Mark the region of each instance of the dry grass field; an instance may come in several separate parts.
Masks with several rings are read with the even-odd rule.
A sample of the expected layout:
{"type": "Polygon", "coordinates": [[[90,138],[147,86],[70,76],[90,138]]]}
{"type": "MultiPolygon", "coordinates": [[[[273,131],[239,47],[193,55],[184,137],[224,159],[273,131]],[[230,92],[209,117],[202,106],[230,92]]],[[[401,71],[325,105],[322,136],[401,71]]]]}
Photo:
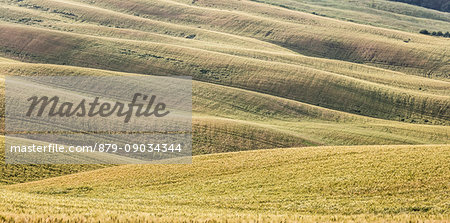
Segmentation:
{"type": "MultiPolygon", "coordinates": [[[[418,34],[420,29],[450,32],[450,14],[387,0],[225,0],[1,0],[0,5],[0,116],[4,133],[5,76],[107,76],[180,75],[192,77],[193,129],[193,165],[16,165],[0,163],[0,222],[450,222],[450,38],[418,34]]],[[[4,159],[4,140],[2,136],[0,158],[4,159]]]]}
{"type": "Polygon", "coordinates": [[[215,222],[236,221],[304,221],[308,222],[327,221],[365,222],[414,221],[426,219],[441,221],[449,218],[449,164],[450,152],[448,145],[435,145],[433,146],[361,146],[339,147],[315,147],[263,150],[196,156],[192,165],[125,165],[27,183],[1,187],[0,218],[9,221],[24,219],[30,222],[37,222],[41,219],[50,222],[74,222],[79,221],[92,222],[115,221],[211,221],[215,222]]]}

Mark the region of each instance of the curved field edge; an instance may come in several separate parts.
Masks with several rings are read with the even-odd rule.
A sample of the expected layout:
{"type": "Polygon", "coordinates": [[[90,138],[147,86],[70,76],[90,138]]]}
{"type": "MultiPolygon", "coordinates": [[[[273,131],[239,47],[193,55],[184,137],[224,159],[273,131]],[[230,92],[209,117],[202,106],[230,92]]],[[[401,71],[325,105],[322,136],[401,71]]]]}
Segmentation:
{"type": "MultiPolygon", "coordinates": [[[[172,26],[165,24],[164,29],[161,27],[162,31],[154,30],[138,30],[130,28],[121,28],[97,25],[86,23],[68,23],[66,17],[53,15],[40,11],[9,5],[2,9],[0,6],[0,10],[4,15],[3,20],[9,23],[17,23],[22,24],[23,17],[28,18],[33,18],[40,21],[39,23],[26,23],[27,26],[45,28],[49,30],[59,30],[69,33],[76,33],[91,36],[102,37],[107,40],[115,39],[156,42],[161,43],[172,44],[176,46],[184,47],[188,46],[194,48],[269,61],[274,61],[300,65],[321,70],[358,78],[382,84],[415,90],[428,91],[448,95],[448,83],[438,81],[427,78],[414,76],[388,70],[343,61],[308,57],[298,54],[281,47],[262,41],[219,32],[209,32],[205,33],[206,30],[184,26],[172,26]],[[186,35],[186,33],[196,33],[186,35]],[[165,29],[169,29],[163,33],[165,29]]],[[[131,50],[126,53],[132,53],[131,50]]]]}
{"type": "MultiPolygon", "coordinates": [[[[191,48],[184,48],[180,54],[180,46],[150,42],[142,43],[107,40],[102,40],[92,37],[87,38],[71,34],[65,34],[58,32],[51,32],[40,29],[6,25],[0,25],[0,29],[9,30],[13,33],[19,32],[22,40],[12,40],[12,36],[4,33],[0,35],[10,40],[3,46],[12,49],[11,53],[20,51],[23,56],[35,62],[47,62],[118,70],[157,75],[189,75],[195,79],[219,84],[257,91],[337,110],[368,116],[401,121],[440,124],[447,124],[449,116],[449,97],[445,95],[435,95],[418,90],[402,89],[325,71],[318,70],[298,65],[275,62],[271,62],[229,55],[191,48]],[[33,43],[25,47],[21,47],[22,41],[33,43]],[[39,32],[39,40],[35,38],[35,32],[39,32]],[[105,57],[97,57],[101,50],[105,57]]],[[[449,84],[444,82],[438,82],[438,88],[449,84]]]]}
{"type": "MultiPolygon", "coordinates": [[[[290,144],[291,140],[276,137],[269,141],[273,142],[271,148],[313,145],[386,144],[415,144],[448,143],[449,130],[447,126],[413,124],[370,118],[329,109],[261,93],[213,84],[193,81],[194,134],[198,133],[201,137],[205,136],[213,141],[221,139],[214,136],[215,131],[209,131],[213,129],[230,133],[229,137],[242,136],[251,139],[254,132],[254,136],[270,139],[269,135],[288,135],[292,139],[296,138],[296,144],[290,144]],[[209,126],[214,127],[207,131],[202,130],[209,126]],[[216,117],[204,120],[203,116],[216,117]]],[[[12,66],[0,66],[3,74],[14,75],[80,75],[84,76],[95,75],[137,75],[135,74],[123,73],[92,69],[53,65],[27,64],[20,64],[12,66]]],[[[258,147],[245,145],[238,147],[241,149],[258,147]]],[[[235,146],[239,146],[239,140],[233,140],[235,146]]],[[[218,144],[208,142],[201,145],[211,144],[211,146],[218,144]]]]}
{"type": "Polygon", "coordinates": [[[385,66],[395,69],[407,70],[418,75],[440,76],[448,79],[448,57],[445,53],[445,40],[439,39],[427,40],[427,36],[350,23],[263,4],[247,1],[227,1],[225,8],[232,6],[233,10],[223,9],[222,2],[218,1],[210,1],[208,7],[166,0],[162,1],[129,1],[125,2],[106,0],[92,1],[33,1],[29,0],[24,5],[33,5],[41,9],[61,11],[65,13],[73,14],[72,21],[93,21],[104,20],[99,24],[120,27],[129,27],[130,25],[115,19],[106,19],[91,12],[95,11],[105,13],[110,17],[119,14],[147,20],[193,27],[199,27],[203,29],[248,37],[273,43],[306,55],[337,59],[360,63],[368,63],[378,66],[385,66]],[[407,43],[403,41],[413,39],[407,43]]]}
{"type": "Polygon", "coordinates": [[[351,2],[343,0],[309,1],[283,0],[249,0],[256,2],[268,4],[287,9],[310,13],[324,17],[336,18],[340,20],[397,30],[401,30],[416,33],[422,29],[445,30],[448,26],[447,22],[450,22],[450,14],[412,5],[392,1],[380,0],[368,0],[355,2],[351,2]]]}
{"type": "MultiPolygon", "coordinates": [[[[269,95],[234,88],[199,82],[194,82],[194,88],[193,151],[194,155],[211,153],[299,146],[354,144],[405,144],[448,143],[449,133],[448,127],[412,124],[373,119],[331,110],[269,95]]],[[[10,184],[30,181],[104,167],[104,165],[19,165],[1,164],[2,175],[0,180],[2,184],[10,184]]],[[[22,65],[19,74],[27,74],[42,75],[50,73],[54,75],[136,75],[90,69],[64,66],[32,64],[28,66],[22,65]]],[[[0,90],[4,93],[4,88],[0,90]]]]}
{"type": "Polygon", "coordinates": [[[159,219],[180,219],[184,218],[222,220],[221,216],[235,216],[253,219],[274,217],[278,219],[298,219],[304,216],[317,215],[318,219],[324,217],[342,219],[352,216],[363,221],[374,221],[378,218],[384,219],[439,220],[444,221],[449,219],[448,209],[450,173],[450,145],[394,146],[382,146],[312,147],[262,150],[195,156],[192,165],[124,165],[32,182],[1,187],[0,213],[11,218],[20,218],[35,215],[35,220],[46,215],[72,220],[76,219],[101,220],[107,209],[109,217],[124,219],[154,218],[159,219]],[[81,214],[87,210],[92,210],[87,214],[81,214]],[[278,216],[272,215],[275,209],[278,216]]]}

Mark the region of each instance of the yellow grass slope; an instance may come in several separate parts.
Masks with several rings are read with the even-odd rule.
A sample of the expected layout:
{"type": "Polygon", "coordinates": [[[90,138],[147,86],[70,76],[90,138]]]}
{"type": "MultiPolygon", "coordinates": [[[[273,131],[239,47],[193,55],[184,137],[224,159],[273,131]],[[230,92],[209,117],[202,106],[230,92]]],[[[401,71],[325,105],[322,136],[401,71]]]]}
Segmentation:
{"type": "Polygon", "coordinates": [[[450,154],[449,145],[430,145],[426,146],[364,146],[342,147],[317,147],[265,150],[196,156],[192,165],[125,165],[28,183],[1,187],[0,216],[10,219],[30,218],[33,222],[52,214],[52,219],[100,221],[104,218],[109,219],[126,218],[130,220],[164,218],[175,220],[184,218],[223,221],[228,218],[257,220],[258,218],[293,219],[301,220],[303,216],[314,215],[318,218],[338,221],[344,215],[353,215],[353,221],[375,220],[379,218],[401,220],[444,220],[449,218],[448,205],[450,167],[448,161],[450,154]],[[91,211],[86,215],[77,214],[86,210],[91,211]]]}
{"type": "MultiPolygon", "coordinates": [[[[327,60],[302,56],[286,49],[266,42],[231,34],[220,32],[215,32],[195,27],[175,25],[129,15],[125,17],[131,20],[127,22],[125,18],[120,17],[120,21],[125,22],[128,28],[120,27],[102,26],[102,22],[96,25],[83,22],[70,22],[70,18],[64,17],[57,13],[47,13],[43,10],[34,10],[24,7],[41,7],[38,5],[23,4],[22,7],[9,5],[0,8],[5,15],[4,21],[24,24],[31,26],[48,28],[54,30],[62,30],[66,32],[85,34],[97,36],[108,37],[173,44],[180,47],[187,46],[213,51],[265,60],[292,63],[318,69],[346,75],[379,83],[388,84],[416,90],[419,88],[424,91],[432,90],[437,87],[434,82],[434,88],[430,88],[429,79],[418,78],[404,75],[404,74],[351,63],[344,63],[341,61],[327,60]],[[149,23],[144,26],[134,27],[138,21],[149,23]],[[23,18],[36,18],[40,22],[33,22],[33,20],[23,18]],[[154,28],[158,24],[158,29],[154,28]],[[420,82],[422,86],[418,86],[420,82]]],[[[88,8],[92,11],[98,10],[102,16],[91,17],[96,18],[108,17],[110,20],[118,16],[125,16],[126,14],[105,10],[101,8],[92,8],[90,5],[88,8]]],[[[73,9],[79,11],[87,7],[73,9]]],[[[74,7],[73,4],[63,6],[70,7],[74,7]]],[[[425,43],[430,42],[431,39],[422,42],[425,43]]]]}
{"type": "MultiPolygon", "coordinates": [[[[243,150],[249,149],[316,145],[385,144],[407,144],[448,143],[449,130],[447,126],[411,124],[372,118],[341,112],[266,94],[208,83],[193,81],[193,92],[194,130],[198,137],[194,137],[194,142],[198,142],[197,146],[209,150],[216,146],[222,147],[220,140],[225,134],[233,141],[232,146],[224,146],[232,149],[234,145],[243,150]],[[256,144],[251,145],[242,142],[254,139],[256,144]],[[260,140],[257,144],[258,138],[267,140],[260,140]],[[263,146],[260,142],[266,142],[263,146]]],[[[95,75],[135,75],[137,74],[122,73],[93,69],[80,68],[67,66],[19,63],[21,64],[9,64],[0,66],[2,73],[6,75],[80,75],[84,76],[95,75]]],[[[193,152],[198,154],[195,147],[193,152]]],[[[221,149],[217,151],[227,151],[221,149]]],[[[234,151],[239,149],[227,150],[234,151]]]]}
{"type": "MultiPolygon", "coordinates": [[[[322,145],[359,145],[382,144],[424,144],[449,143],[450,132],[446,126],[412,124],[371,118],[332,110],[266,94],[208,83],[194,81],[193,86],[193,129],[194,133],[193,142],[193,155],[213,153],[285,147],[292,147],[322,145]]],[[[86,170],[104,167],[96,165],[92,166],[68,165],[34,165],[30,166],[1,164],[2,172],[1,183],[6,184],[24,182],[86,170]]],[[[3,75],[35,75],[39,76],[52,75],[79,75],[83,76],[98,75],[135,75],[137,74],[122,73],[93,69],[56,65],[18,63],[16,64],[8,63],[0,66],[3,75]]],[[[4,94],[4,83],[1,90],[4,94]]],[[[3,105],[0,112],[4,113],[3,105]]]]}
{"type": "MultiPolygon", "coordinates": [[[[279,0],[283,5],[274,5],[271,0],[252,1],[242,0],[132,0],[128,1],[106,0],[8,0],[0,2],[0,71],[2,83],[6,75],[125,75],[188,75],[193,77],[193,165],[128,165],[108,167],[101,165],[18,165],[0,164],[0,221],[58,222],[141,221],[250,221],[311,221],[383,222],[449,221],[450,129],[449,39],[420,35],[414,30],[433,21],[420,14],[415,17],[406,9],[374,25],[394,28],[389,29],[341,21],[311,14],[310,9],[331,12],[336,18],[352,9],[330,4],[332,11],[320,5],[331,3],[327,0],[314,4],[304,1],[279,0]],[[414,18],[405,22],[405,13],[414,18]],[[306,13],[299,11],[304,5],[306,13]]],[[[440,21],[430,27],[446,27],[446,15],[416,10],[440,21]]],[[[355,14],[362,23],[378,20],[368,11],[361,10],[355,14]]],[[[4,97],[0,98],[0,116],[4,117],[4,97]]],[[[0,85],[3,97],[5,84],[0,85]]],[[[354,4],[368,4],[367,0],[354,4]]]]}
{"type": "MultiPolygon", "coordinates": [[[[403,32],[349,23],[264,4],[247,1],[227,1],[226,6],[220,1],[210,1],[205,4],[196,5],[185,1],[179,2],[169,0],[159,1],[125,1],[104,0],[92,2],[88,1],[49,1],[29,0],[27,4],[64,12],[77,20],[83,19],[88,21],[102,19],[88,12],[105,8],[123,14],[132,15],[152,20],[172,23],[182,25],[195,26],[210,30],[244,36],[266,41],[294,50],[303,54],[362,63],[366,63],[409,71],[418,75],[441,76],[448,77],[448,62],[449,58],[446,54],[445,47],[447,40],[403,32]]],[[[128,27],[129,25],[123,22],[119,23],[111,19],[103,19],[103,24],[119,27],[128,27]]]]}
{"type": "Polygon", "coordinates": [[[3,55],[25,61],[80,66],[157,75],[192,75],[194,79],[256,91],[337,110],[368,116],[399,121],[446,125],[449,119],[448,88],[449,58],[447,52],[448,39],[427,36],[357,24],[326,18],[271,5],[248,1],[203,1],[199,2],[179,1],[118,1],[104,0],[93,2],[88,1],[54,0],[50,1],[26,0],[21,2],[8,1],[0,3],[3,15],[0,27],[3,41],[0,50],[3,55]],[[389,69],[382,69],[367,65],[373,65],[389,69]],[[432,80],[426,77],[438,78],[443,80],[432,80]],[[309,57],[297,53],[317,56],[309,57]],[[319,57],[332,58],[337,60],[324,59],[319,57]]]}
{"type": "MultiPolygon", "coordinates": [[[[75,65],[157,75],[189,75],[199,80],[237,87],[270,94],[337,110],[375,117],[400,121],[439,124],[446,124],[449,119],[449,99],[447,95],[440,95],[448,89],[449,83],[444,81],[425,81],[421,85],[419,78],[409,82],[416,85],[414,90],[390,85],[386,75],[383,84],[357,78],[347,75],[325,71],[300,65],[266,61],[193,48],[153,42],[141,42],[85,36],[5,24],[0,26],[2,32],[0,36],[6,40],[2,46],[10,49],[9,55],[31,61],[40,62],[75,65]],[[419,86],[432,90],[425,92],[419,86]],[[22,42],[30,42],[26,46],[22,46],[22,42]],[[99,53],[104,56],[98,58],[99,53]],[[433,94],[437,91],[442,93],[433,94]]],[[[402,75],[397,74],[395,79],[403,79],[402,75]]],[[[403,81],[399,81],[401,85],[408,85],[403,81]]],[[[369,76],[364,79],[375,78],[369,76]]]]}

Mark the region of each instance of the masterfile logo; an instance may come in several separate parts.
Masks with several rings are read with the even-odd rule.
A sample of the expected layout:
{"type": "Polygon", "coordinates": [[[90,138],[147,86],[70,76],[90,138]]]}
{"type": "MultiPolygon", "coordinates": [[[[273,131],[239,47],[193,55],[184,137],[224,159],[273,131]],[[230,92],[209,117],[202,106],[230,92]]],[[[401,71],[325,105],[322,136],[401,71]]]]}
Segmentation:
{"type": "Polygon", "coordinates": [[[5,129],[6,133],[6,163],[106,163],[111,164],[159,162],[163,160],[169,163],[190,163],[192,147],[192,81],[190,77],[175,77],[141,76],[128,76],[7,76],[5,81],[6,85],[5,129]],[[49,149],[48,145],[58,145],[58,149],[49,149]]]}
{"type": "Polygon", "coordinates": [[[100,102],[100,97],[95,97],[92,102],[88,102],[86,99],[82,99],[77,105],[71,102],[61,102],[59,96],[54,96],[50,98],[46,96],[39,97],[34,95],[26,100],[31,102],[31,103],[26,116],[30,118],[35,110],[37,110],[35,115],[41,117],[44,113],[44,111],[48,110],[47,116],[72,117],[70,116],[85,117],[107,117],[115,114],[118,117],[124,117],[124,123],[128,123],[133,115],[133,114],[137,117],[148,117],[152,116],[157,117],[163,117],[169,114],[171,112],[166,110],[166,104],[163,102],[156,102],[156,95],[149,96],[141,93],[135,93],[130,103],[127,104],[117,101],[113,104],[109,102],[100,102]],[[144,103],[139,103],[138,101],[140,97],[142,102],[146,102],[146,106],[144,109],[144,103]]]}

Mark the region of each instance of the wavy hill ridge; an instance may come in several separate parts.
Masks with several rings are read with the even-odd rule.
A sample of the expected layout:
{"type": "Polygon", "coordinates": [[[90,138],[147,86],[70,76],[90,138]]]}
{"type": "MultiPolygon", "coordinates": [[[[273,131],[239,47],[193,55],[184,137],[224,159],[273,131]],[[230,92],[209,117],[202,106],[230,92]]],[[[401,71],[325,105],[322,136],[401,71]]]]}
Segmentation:
{"type": "MultiPolygon", "coordinates": [[[[372,118],[328,109],[275,96],[231,87],[221,86],[216,84],[193,81],[193,115],[194,146],[193,151],[194,155],[211,153],[287,147],[323,145],[353,145],[390,144],[435,144],[448,143],[450,133],[447,126],[413,124],[372,118]]],[[[0,69],[4,75],[74,75],[93,76],[100,75],[137,75],[133,74],[59,65],[31,64],[8,60],[0,65],[0,69]]],[[[5,183],[13,183],[34,180],[37,176],[22,175],[22,173],[29,173],[32,169],[20,172],[22,168],[17,165],[2,165],[5,183]]],[[[49,172],[49,176],[63,174],[68,172],[52,165],[37,167],[49,172]]],[[[98,168],[103,166],[75,166],[70,172],[94,168],[98,168]]],[[[4,113],[4,107],[0,112],[4,113]]]]}
{"type": "MultiPolygon", "coordinates": [[[[0,2],[0,95],[5,96],[5,77],[11,76],[96,76],[187,75],[193,78],[192,101],[193,165],[22,165],[0,164],[0,221],[55,222],[141,221],[242,222],[266,221],[345,222],[420,222],[425,220],[448,221],[450,138],[450,39],[419,34],[419,30],[450,31],[450,14],[385,0],[348,1],[344,0],[127,0],[6,0],[0,2]]],[[[0,97],[1,128],[4,133],[5,97],[0,97]]],[[[62,88],[50,92],[77,93],[76,89],[62,88]]],[[[0,150],[4,152],[5,137],[0,137],[0,150]]],[[[5,153],[0,151],[0,159],[4,159],[5,153]]]]}
{"type": "MultiPolygon", "coordinates": [[[[93,4],[82,3],[71,1],[29,1],[18,4],[25,7],[31,6],[41,11],[54,12],[76,21],[83,21],[121,28],[135,27],[134,29],[148,29],[122,19],[117,20],[117,15],[159,24],[164,29],[170,24],[175,24],[178,30],[181,25],[196,25],[214,31],[227,32],[232,34],[250,37],[274,43],[300,52],[304,54],[350,61],[354,62],[376,64],[396,69],[401,69],[419,75],[437,76],[439,77],[448,75],[448,57],[444,51],[445,40],[437,39],[430,41],[431,37],[372,27],[352,24],[294,11],[282,10],[266,5],[258,4],[260,12],[266,10],[265,16],[254,15],[245,11],[225,10],[214,8],[193,6],[172,1],[154,2],[129,1],[125,2],[111,1],[97,1],[93,4]],[[279,21],[279,18],[291,13],[292,22],[279,21]],[[359,33],[358,37],[346,33],[359,33]],[[97,14],[104,11],[104,16],[97,14]],[[190,15],[187,20],[184,15],[190,15]],[[362,45],[361,42],[371,43],[362,45]],[[424,43],[428,47],[423,47],[424,43]]],[[[254,4],[245,2],[239,4],[254,4]]]]}
{"type": "MultiPolygon", "coordinates": [[[[182,47],[183,53],[179,53],[181,47],[167,44],[149,42],[137,44],[131,41],[121,41],[103,40],[99,38],[82,38],[76,35],[45,31],[41,29],[28,29],[22,26],[2,25],[2,37],[6,40],[3,46],[10,49],[10,53],[19,57],[24,57],[31,61],[40,62],[75,65],[158,75],[190,75],[195,79],[267,93],[329,108],[380,118],[427,123],[445,124],[449,118],[448,96],[432,95],[422,92],[418,89],[414,91],[395,88],[355,78],[292,64],[264,61],[191,48],[182,47]],[[96,57],[100,50],[105,57],[96,57]],[[19,38],[7,34],[14,33],[19,34],[19,38]],[[221,60],[211,60],[211,58],[221,58],[221,60]],[[22,42],[30,43],[23,47],[22,42]],[[36,38],[36,32],[39,33],[39,39],[36,38]],[[343,102],[340,98],[347,98],[343,102]]],[[[446,86],[448,82],[436,82],[442,86],[446,86]]]]}
{"type": "Polygon", "coordinates": [[[74,221],[83,219],[90,221],[123,218],[145,221],[157,219],[156,215],[148,214],[157,212],[169,221],[175,221],[183,219],[215,219],[216,221],[229,220],[257,219],[256,213],[268,219],[298,219],[309,220],[299,217],[313,215],[322,221],[332,221],[332,217],[340,219],[353,214],[354,221],[371,221],[394,218],[405,220],[419,220],[421,215],[428,215],[430,219],[441,220],[449,213],[444,200],[448,200],[448,189],[443,186],[447,183],[450,169],[446,161],[449,157],[449,147],[441,144],[431,146],[367,146],[345,147],[318,147],[264,150],[200,156],[195,157],[193,165],[124,165],[28,183],[0,187],[0,214],[5,219],[28,219],[33,222],[42,216],[50,214],[52,220],[74,221]],[[77,213],[91,208],[90,216],[83,216],[77,213]],[[22,214],[11,215],[1,213],[12,210],[22,214]],[[400,215],[413,211],[417,214],[400,215]],[[422,195],[424,190],[428,191],[426,196],[422,195]],[[130,214],[124,216],[124,209],[130,214]],[[278,215],[271,215],[275,209],[278,215]]]}

